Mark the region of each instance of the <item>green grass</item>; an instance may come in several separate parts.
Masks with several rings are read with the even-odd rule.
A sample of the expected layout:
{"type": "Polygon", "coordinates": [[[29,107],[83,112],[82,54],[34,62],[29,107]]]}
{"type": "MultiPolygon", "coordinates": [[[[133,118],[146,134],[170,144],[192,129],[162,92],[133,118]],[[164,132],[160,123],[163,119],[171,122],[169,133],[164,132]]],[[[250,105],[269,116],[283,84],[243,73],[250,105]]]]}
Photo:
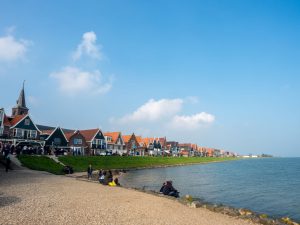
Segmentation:
{"type": "Polygon", "coordinates": [[[71,156],[60,156],[59,160],[66,165],[72,166],[75,172],[81,172],[86,171],[89,164],[91,164],[94,169],[124,169],[143,168],[161,166],[165,166],[186,164],[203,163],[225,161],[232,160],[237,158],[222,158],[200,157],[191,157],[187,158],[183,157],[133,157],[127,156],[129,157],[109,156],[75,156],[77,157],[71,156]]]}
{"type": "Polygon", "coordinates": [[[38,156],[24,155],[20,155],[18,158],[22,164],[24,166],[28,168],[33,170],[46,171],[57,175],[64,174],[62,170],[63,170],[63,166],[61,164],[57,163],[52,159],[49,158],[45,156],[38,156]]]}

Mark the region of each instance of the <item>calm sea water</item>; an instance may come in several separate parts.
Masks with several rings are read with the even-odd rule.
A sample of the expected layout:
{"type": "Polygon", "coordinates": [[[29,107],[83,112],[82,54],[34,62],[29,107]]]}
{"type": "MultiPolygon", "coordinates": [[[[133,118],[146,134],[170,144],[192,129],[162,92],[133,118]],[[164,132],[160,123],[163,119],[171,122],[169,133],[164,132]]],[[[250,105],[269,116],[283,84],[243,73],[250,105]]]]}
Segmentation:
{"type": "Polygon", "coordinates": [[[220,203],[239,208],[247,208],[259,213],[265,213],[271,216],[278,217],[288,216],[300,222],[300,158],[265,158],[263,159],[250,159],[227,162],[166,168],[150,169],[131,171],[121,178],[121,184],[128,187],[135,187],[158,191],[162,184],[166,180],[172,180],[175,188],[179,190],[181,195],[189,194],[194,197],[199,198],[212,203],[220,203]]]}

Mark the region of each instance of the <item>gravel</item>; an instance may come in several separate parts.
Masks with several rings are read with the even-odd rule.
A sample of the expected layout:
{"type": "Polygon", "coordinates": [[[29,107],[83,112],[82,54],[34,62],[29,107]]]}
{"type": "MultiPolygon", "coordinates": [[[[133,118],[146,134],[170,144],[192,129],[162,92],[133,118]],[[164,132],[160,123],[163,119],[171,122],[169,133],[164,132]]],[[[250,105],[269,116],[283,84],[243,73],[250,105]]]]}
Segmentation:
{"type": "Polygon", "coordinates": [[[70,177],[53,175],[49,173],[29,170],[15,170],[8,173],[0,170],[0,224],[20,224],[24,225],[43,224],[90,224],[113,225],[211,225],[249,225],[254,223],[243,220],[216,213],[200,208],[190,208],[170,199],[123,188],[103,186],[97,183],[79,180],[70,177]]]}

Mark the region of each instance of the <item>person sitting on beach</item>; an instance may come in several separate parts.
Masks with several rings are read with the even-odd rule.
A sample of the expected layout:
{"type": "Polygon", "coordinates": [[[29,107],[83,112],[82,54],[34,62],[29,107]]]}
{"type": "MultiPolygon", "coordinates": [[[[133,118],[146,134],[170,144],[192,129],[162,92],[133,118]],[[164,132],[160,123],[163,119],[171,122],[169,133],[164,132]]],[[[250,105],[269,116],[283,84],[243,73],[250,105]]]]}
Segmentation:
{"type": "Polygon", "coordinates": [[[121,186],[118,180],[118,178],[116,178],[115,177],[114,182],[116,185],[117,186],[121,186]]]}
{"type": "Polygon", "coordinates": [[[102,181],[101,180],[102,183],[100,184],[107,185],[108,185],[109,181],[110,183],[109,178],[109,173],[106,171],[104,171],[103,174],[103,179],[101,179],[102,181]]]}
{"type": "Polygon", "coordinates": [[[159,192],[162,193],[163,193],[163,190],[166,184],[165,181],[162,186],[163,187],[161,187],[159,192]]]}
{"type": "Polygon", "coordinates": [[[109,170],[108,173],[108,182],[112,182],[113,180],[113,176],[111,170],[109,170]]]}
{"type": "Polygon", "coordinates": [[[104,171],[100,170],[99,175],[99,183],[104,184],[105,174],[106,176],[106,171],[104,171]]]}
{"type": "Polygon", "coordinates": [[[89,179],[93,178],[92,177],[92,171],[93,173],[92,165],[90,164],[87,170],[88,178],[89,179]]]}
{"type": "Polygon", "coordinates": [[[172,196],[177,198],[179,197],[179,193],[172,185],[172,181],[166,181],[166,183],[163,189],[163,194],[165,195],[172,196]]]}

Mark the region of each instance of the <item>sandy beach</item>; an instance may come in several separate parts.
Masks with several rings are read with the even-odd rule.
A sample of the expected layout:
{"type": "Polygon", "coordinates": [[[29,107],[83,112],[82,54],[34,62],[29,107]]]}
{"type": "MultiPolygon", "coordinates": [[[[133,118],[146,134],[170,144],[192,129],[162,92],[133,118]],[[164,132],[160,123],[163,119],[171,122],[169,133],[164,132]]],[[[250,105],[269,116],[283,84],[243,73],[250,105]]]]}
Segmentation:
{"type": "Polygon", "coordinates": [[[197,225],[248,225],[253,223],[246,221],[198,208],[197,209],[191,208],[169,199],[123,188],[103,186],[99,184],[91,182],[77,180],[66,176],[57,176],[44,172],[34,171],[25,169],[23,170],[16,170],[6,173],[2,170],[0,173],[0,224],[79,224],[128,225],[165,225],[169,224],[176,225],[197,225]]]}

